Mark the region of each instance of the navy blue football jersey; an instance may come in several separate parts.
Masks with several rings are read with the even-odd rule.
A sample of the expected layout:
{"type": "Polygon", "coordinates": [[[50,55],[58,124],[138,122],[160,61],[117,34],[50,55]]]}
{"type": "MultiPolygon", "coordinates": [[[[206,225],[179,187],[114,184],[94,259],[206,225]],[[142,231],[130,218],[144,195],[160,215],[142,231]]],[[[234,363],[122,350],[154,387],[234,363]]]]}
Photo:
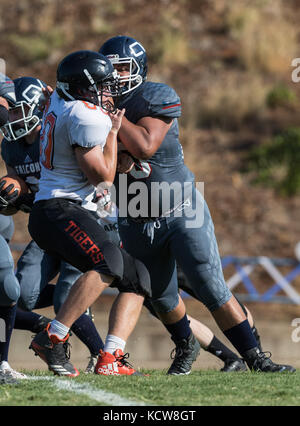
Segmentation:
{"type": "Polygon", "coordinates": [[[39,163],[40,150],[39,135],[34,143],[30,145],[25,142],[24,138],[14,141],[10,142],[5,139],[4,138],[1,144],[1,154],[3,159],[8,166],[12,167],[15,171],[26,183],[29,187],[32,192],[36,192],[38,189],[38,181],[40,177],[40,161],[39,163]]]}
{"type": "MultiPolygon", "coordinates": [[[[139,216],[153,217],[157,217],[167,213],[171,209],[175,207],[190,196],[194,180],[194,176],[184,163],[184,159],[182,147],[179,140],[179,131],[177,118],[181,116],[181,102],[179,97],[175,90],[163,83],[149,82],[145,82],[138,88],[123,98],[118,108],[126,108],[125,116],[128,120],[135,124],[143,117],[150,117],[174,120],[160,147],[150,159],[146,160],[135,159],[135,166],[127,176],[127,186],[137,181],[144,182],[148,189],[148,205],[147,212],[143,211],[139,216]],[[168,191],[168,185],[172,184],[170,195],[170,204],[166,198],[167,196],[164,190],[159,190],[156,184],[166,183],[165,191],[168,191]]],[[[120,179],[124,178],[123,174],[116,177],[116,185],[117,189],[122,186],[120,179]]],[[[137,194],[127,194],[128,202],[134,198],[137,194]]],[[[117,191],[118,197],[122,196],[122,191],[117,191]]],[[[122,204],[121,200],[117,198],[120,207],[122,208],[122,204]]]]}

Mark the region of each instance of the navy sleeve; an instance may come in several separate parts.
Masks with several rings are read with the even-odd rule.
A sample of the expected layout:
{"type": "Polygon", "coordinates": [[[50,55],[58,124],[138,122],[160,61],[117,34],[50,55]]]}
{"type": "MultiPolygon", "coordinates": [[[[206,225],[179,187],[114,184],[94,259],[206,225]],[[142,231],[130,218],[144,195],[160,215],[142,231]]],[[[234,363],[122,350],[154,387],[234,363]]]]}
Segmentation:
{"type": "Polygon", "coordinates": [[[5,74],[0,73],[0,96],[5,98],[10,104],[14,104],[16,100],[15,95],[15,89],[14,82],[9,78],[4,75],[5,74]]]}
{"type": "Polygon", "coordinates": [[[173,88],[161,83],[149,83],[144,92],[144,98],[148,101],[149,115],[153,117],[164,117],[177,118],[181,116],[181,103],[180,98],[173,88]]]}

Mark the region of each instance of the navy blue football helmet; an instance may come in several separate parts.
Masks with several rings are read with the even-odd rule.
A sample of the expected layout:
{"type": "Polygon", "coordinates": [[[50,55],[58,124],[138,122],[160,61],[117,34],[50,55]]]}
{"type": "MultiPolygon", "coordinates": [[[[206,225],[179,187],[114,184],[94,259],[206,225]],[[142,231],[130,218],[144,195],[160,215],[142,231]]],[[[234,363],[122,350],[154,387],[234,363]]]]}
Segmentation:
{"type": "Polygon", "coordinates": [[[147,56],[144,48],[136,39],[126,36],[116,36],[106,41],[99,50],[99,52],[107,57],[113,65],[129,64],[129,75],[123,76],[119,76],[119,81],[122,86],[121,94],[123,95],[130,92],[135,89],[146,80],[147,72],[147,56]]]}
{"type": "Polygon", "coordinates": [[[42,88],[47,87],[45,83],[37,78],[29,77],[21,77],[14,80],[13,81],[15,89],[15,96],[16,100],[9,110],[9,121],[1,128],[1,132],[6,139],[10,141],[18,140],[30,133],[40,124],[42,116],[42,110],[46,100],[45,96],[42,91],[42,88]],[[18,117],[16,118],[10,118],[12,117],[18,117]]]}

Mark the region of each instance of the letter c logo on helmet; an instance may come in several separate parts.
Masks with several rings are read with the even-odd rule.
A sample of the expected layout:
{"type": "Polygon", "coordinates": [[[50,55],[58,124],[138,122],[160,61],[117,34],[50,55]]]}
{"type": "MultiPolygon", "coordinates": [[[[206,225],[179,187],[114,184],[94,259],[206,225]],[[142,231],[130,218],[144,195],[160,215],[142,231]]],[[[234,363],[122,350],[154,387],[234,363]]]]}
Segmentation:
{"type": "Polygon", "coordinates": [[[129,44],[129,48],[132,53],[135,57],[138,57],[144,54],[145,53],[145,49],[143,47],[139,42],[136,41],[130,45],[129,44]]]}

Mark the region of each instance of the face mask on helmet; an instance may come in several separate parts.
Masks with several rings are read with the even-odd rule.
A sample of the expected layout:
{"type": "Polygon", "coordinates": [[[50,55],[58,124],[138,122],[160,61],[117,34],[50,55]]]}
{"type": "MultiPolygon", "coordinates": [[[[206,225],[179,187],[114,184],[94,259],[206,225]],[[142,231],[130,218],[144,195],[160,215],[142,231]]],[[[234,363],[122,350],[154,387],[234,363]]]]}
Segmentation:
{"type": "Polygon", "coordinates": [[[42,115],[42,107],[45,102],[45,97],[41,89],[47,86],[38,79],[24,77],[15,80],[16,94],[16,102],[9,110],[9,121],[0,130],[5,138],[10,141],[15,141],[31,133],[40,123],[42,115]]]}
{"type": "Polygon", "coordinates": [[[120,95],[120,85],[118,73],[115,69],[112,73],[112,76],[101,82],[98,88],[98,95],[100,102],[100,106],[106,111],[114,113],[117,108],[118,99],[120,95]]]}
{"type": "Polygon", "coordinates": [[[143,82],[143,78],[140,74],[141,69],[137,61],[133,58],[128,57],[122,58],[118,58],[117,55],[107,55],[108,58],[114,66],[119,76],[119,82],[121,89],[121,94],[123,95],[130,92],[135,89],[143,82]],[[124,75],[121,73],[124,72],[124,75]]]}
{"type": "Polygon", "coordinates": [[[147,58],[146,51],[140,43],[131,37],[123,36],[116,36],[106,41],[100,49],[99,52],[107,57],[118,72],[121,91],[121,95],[124,95],[132,91],[142,84],[146,80],[147,68],[147,58]]]}

